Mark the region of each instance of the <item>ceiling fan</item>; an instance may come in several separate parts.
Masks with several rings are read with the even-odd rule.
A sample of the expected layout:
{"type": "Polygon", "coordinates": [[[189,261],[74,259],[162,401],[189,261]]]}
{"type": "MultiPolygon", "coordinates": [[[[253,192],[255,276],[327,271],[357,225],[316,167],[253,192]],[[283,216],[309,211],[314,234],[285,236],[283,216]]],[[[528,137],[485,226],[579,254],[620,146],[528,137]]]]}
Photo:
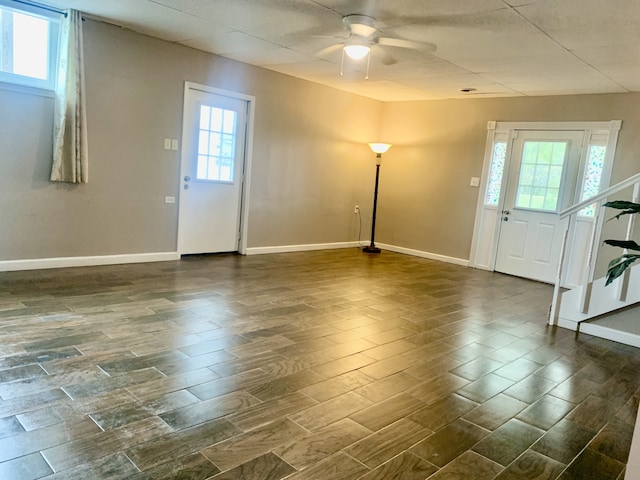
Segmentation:
{"type": "Polygon", "coordinates": [[[376,24],[376,18],[367,15],[351,14],[343,17],[342,22],[348,37],[337,37],[344,41],[329,46],[318,52],[318,56],[325,56],[342,49],[342,65],[345,55],[354,60],[360,60],[367,57],[367,79],[371,53],[372,49],[381,54],[383,64],[389,65],[397,62],[383,47],[414,49],[429,52],[436,51],[436,46],[430,43],[418,42],[404,39],[380,36],[376,24]]]}

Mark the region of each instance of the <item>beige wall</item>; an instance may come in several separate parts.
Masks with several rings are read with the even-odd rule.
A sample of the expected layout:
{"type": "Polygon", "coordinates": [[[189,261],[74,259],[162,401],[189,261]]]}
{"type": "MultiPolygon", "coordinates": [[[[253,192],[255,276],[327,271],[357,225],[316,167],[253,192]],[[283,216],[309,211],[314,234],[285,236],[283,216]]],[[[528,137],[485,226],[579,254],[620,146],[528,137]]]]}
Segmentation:
{"type": "Polygon", "coordinates": [[[360,181],[372,158],[365,143],[378,135],[381,103],[148,37],[102,23],[87,20],[85,24],[86,77],[90,152],[89,184],[76,186],[53,184],[48,181],[51,152],[52,99],[0,88],[0,260],[176,251],[177,205],[164,204],[164,196],[179,196],[179,153],[163,150],[163,138],[180,138],[184,81],[191,81],[256,96],[253,174],[250,192],[248,246],[263,246],[354,241],[357,235],[357,224],[352,205],[370,198],[370,187],[360,181]]]}
{"type": "Polygon", "coordinates": [[[622,119],[622,124],[614,182],[639,171],[640,94],[389,103],[385,104],[179,46],[94,21],[85,22],[90,156],[90,184],[75,186],[53,184],[48,181],[51,148],[52,98],[0,88],[0,260],[176,251],[177,205],[164,205],[164,196],[179,196],[179,158],[177,152],[163,151],[163,138],[180,138],[184,81],[191,81],[256,96],[253,172],[250,193],[248,247],[257,247],[354,241],[357,236],[357,217],[352,213],[354,204],[362,205],[364,238],[368,238],[375,159],[365,143],[380,138],[395,144],[382,161],[377,241],[463,259],[469,256],[478,189],[469,187],[470,176],[481,176],[487,121],[598,120],[622,119]]]}
{"type": "Polygon", "coordinates": [[[384,139],[394,145],[385,156],[380,189],[380,211],[377,236],[380,242],[463,259],[469,259],[477,199],[480,189],[469,186],[470,177],[481,177],[488,121],[604,121],[620,119],[622,123],[612,180],[612,184],[640,171],[640,94],[612,94],[608,95],[584,95],[549,97],[534,97],[386,103],[383,111],[382,130],[384,139]]]}

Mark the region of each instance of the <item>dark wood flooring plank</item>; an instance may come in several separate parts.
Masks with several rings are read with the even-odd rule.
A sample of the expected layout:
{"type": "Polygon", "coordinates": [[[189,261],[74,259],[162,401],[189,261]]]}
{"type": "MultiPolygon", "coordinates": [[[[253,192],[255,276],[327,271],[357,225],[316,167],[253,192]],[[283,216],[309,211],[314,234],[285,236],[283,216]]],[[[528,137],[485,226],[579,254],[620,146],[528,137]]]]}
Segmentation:
{"type": "Polygon", "coordinates": [[[295,472],[295,469],[273,453],[268,453],[249,461],[232,469],[214,476],[212,480],[236,480],[240,479],[247,480],[279,480],[295,472]]]}
{"type": "Polygon", "coordinates": [[[592,450],[593,449],[587,448],[579,454],[562,474],[558,480],[581,480],[593,478],[600,480],[617,480],[624,468],[624,464],[592,450]]]}
{"type": "Polygon", "coordinates": [[[503,394],[499,394],[485,402],[475,409],[464,416],[464,419],[489,430],[494,430],[515,416],[524,409],[528,407],[528,404],[503,394]]]}
{"type": "Polygon", "coordinates": [[[313,406],[290,416],[293,421],[310,431],[317,431],[335,422],[367,408],[371,406],[372,402],[353,392],[348,392],[344,394],[313,406]]]}
{"type": "Polygon", "coordinates": [[[298,392],[297,392],[243,408],[236,409],[235,412],[227,416],[227,419],[239,428],[245,431],[251,430],[271,422],[275,418],[291,415],[316,405],[318,403],[309,397],[298,392]]]}
{"type": "Polygon", "coordinates": [[[463,420],[457,420],[448,425],[411,448],[410,451],[415,454],[439,467],[443,467],[472,447],[490,433],[481,428],[463,420]]]}
{"type": "Polygon", "coordinates": [[[369,384],[374,381],[372,378],[365,375],[359,371],[352,371],[336,376],[301,389],[299,391],[319,402],[325,401],[351,391],[355,391],[366,398],[368,398],[367,395],[357,391],[358,388],[369,384]]]}
{"type": "Polygon", "coordinates": [[[218,397],[205,401],[193,403],[187,406],[161,414],[160,418],[175,430],[181,430],[225,416],[235,412],[241,411],[259,403],[257,399],[245,392],[234,392],[229,394],[218,397]]]}
{"type": "Polygon", "coordinates": [[[464,414],[473,410],[479,405],[461,396],[455,394],[451,394],[417,411],[408,417],[411,420],[422,425],[432,431],[436,431],[448,424],[456,420],[464,414]]]}
{"type": "Polygon", "coordinates": [[[337,480],[355,480],[360,478],[369,470],[364,465],[343,453],[338,453],[321,461],[306,469],[299,473],[291,475],[287,480],[324,480],[328,479],[337,480]]]}
{"type": "Polygon", "coordinates": [[[249,393],[262,401],[266,401],[289,393],[292,393],[304,387],[318,383],[327,378],[311,370],[305,370],[300,372],[275,379],[247,389],[249,393]]]}
{"type": "Polygon", "coordinates": [[[361,480],[423,480],[432,474],[437,471],[437,467],[418,457],[408,452],[404,452],[385,463],[362,477],[361,480]]]}
{"type": "Polygon", "coordinates": [[[32,453],[18,458],[0,463],[0,478],[7,479],[13,479],[28,480],[37,479],[53,473],[53,472],[40,453],[32,453]]]}
{"type": "Polygon", "coordinates": [[[565,465],[529,449],[505,469],[501,474],[496,477],[496,480],[555,480],[564,469],[565,465]]]}
{"type": "Polygon", "coordinates": [[[428,436],[431,431],[407,419],[403,419],[353,444],[344,451],[370,468],[375,468],[400,453],[406,450],[428,436]]]}
{"type": "Polygon", "coordinates": [[[405,393],[402,393],[395,396],[377,403],[354,414],[350,415],[351,419],[361,424],[372,431],[376,431],[400,419],[408,416],[425,406],[423,402],[405,393]]]}
{"type": "Polygon", "coordinates": [[[307,432],[303,429],[289,420],[279,420],[246,433],[239,434],[202,450],[202,454],[223,471],[233,468],[267,453],[291,441],[304,436],[307,432]]]}
{"type": "Polygon", "coordinates": [[[91,461],[46,477],[47,480],[84,480],[91,479],[110,480],[133,479],[139,474],[139,470],[134,466],[124,453],[117,452],[108,456],[91,461]]]}
{"type": "Polygon", "coordinates": [[[218,397],[240,390],[244,390],[267,383],[273,380],[273,377],[261,370],[257,369],[253,369],[233,376],[220,378],[212,381],[201,383],[192,387],[188,388],[188,391],[203,401],[212,399],[218,397]]]}
{"type": "Polygon", "coordinates": [[[566,401],[550,395],[545,395],[517,415],[517,418],[541,429],[548,430],[575,408],[575,405],[566,401]]]}
{"type": "Polygon", "coordinates": [[[428,479],[433,480],[464,479],[483,480],[492,480],[502,471],[502,467],[488,459],[471,451],[467,451],[449,463],[435,474],[428,479]]]}
{"type": "Polygon", "coordinates": [[[89,419],[84,419],[79,422],[58,424],[43,428],[26,432],[9,437],[0,440],[0,462],[8,460],[56,446],[62,443],[85,438],[100,432],[99,427],[89,419]]]}
{"type": "Polygon", "coordinates": [[[188,480],[205,480],[221,472],[219,469],[199,453],[194,453],[176,459],[172,459],[153,468],[127,476],[127,480],[171,480],[175,479],[188,480]]]}
{"type": "Polygon", "coordinates": [[[118,428],[57,445],[42,451],[43,455],[56,472],[67,469],[107,456],[113,452],[120,451],[151,440],[170,432],[170,428],[157,417],[149,417],[149,418],[131,423],[118,428]]]}
{"type": "Polygon", "coordinates": [[[527,449],[545,433],[543,430],[538,429],[518,420],[512,419],[505,423],[475,445],[472,450],[501,465],[507,466],[527,449]]]}
{"type": "Polygon", "coordinates": [[[313,464],[370,435],[372,432],[359,424],[349,419],[343,419],[313,433],[304,436],[275,449],[277,454],[291,465],[300,470],[313,464]]]}
{"type": "Polygon", "coordinates": [[[597,431],[580,425],[567,419],[563,419],[548,431],[532,448],[535,451],[556,460],[561,463],[568,464],[595,436],[597,431]]]}
{"type": "Polygon", "coordinates": [[[223,441],[241,432],[227,421],[221,419],[209,422],[187,429],[157,437],[142,444],[129,449],[125,452],[138,468],[145,470],[165,462],[167,458],[178,458],[203,449],[212,444],[223,441]]]}
{"type": "Polygon", "coordinates": [[[20,433],[27,431],[23,426],[18,420],[15,416],[8,416],[10,417],[0,418],[0,439],[20,433]]]}

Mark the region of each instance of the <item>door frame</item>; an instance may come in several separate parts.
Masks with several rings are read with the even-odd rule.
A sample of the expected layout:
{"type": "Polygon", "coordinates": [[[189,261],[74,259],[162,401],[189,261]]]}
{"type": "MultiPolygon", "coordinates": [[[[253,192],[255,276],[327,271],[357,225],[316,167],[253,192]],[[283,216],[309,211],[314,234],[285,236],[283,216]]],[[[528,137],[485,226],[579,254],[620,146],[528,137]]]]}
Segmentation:
{"type": "Polygon", "coordinates": [[[253,147],[253,140],[255,109],[255,97],[253,96],[198,83],[185,81],[184,88],[181,144],[179,169],[178,173],[179,187],[179,194],[177,240],[177,253],[182,255],[182,239],[181,210],[183,189],[181,188],[182,182],[181,175],[183,164],[186,160],[188,143],[190,139],[190,133],[186,131],[187,117],[186,112],[190,91],[195,90],[245,101],[247,105],[246,120],[246,132],[244,142],[243,172],[240,199],[240,212],[238,253],[245,255],[247,250],[248,220],[249,215],[248,211],[250,188],[253,147]]]}
{"type": "MultiPolygon", "coordinates": [[[[509,171],[513,144],[519,130],[561,131],[565,130],[584,131],[584,137],[578,173],[579,182],[576,187],[576,196],[580,193],[588,149],[592,136],[599,135],[607,135],[606,152],[600,186],[601,191],[609,186],[619,131],[621,127],[621,120],[614,120],[602,122],[506,122],[488,121],[487,126],[487,138],[484,155],[484,160],[477,204],[469,266],[476,268],[491,271],[495,270],[500,228],[502,222],[500,213],[504,208],[506,184],[509,175],[503,174],[500,192],[500,196],[497,206],[484,205],[493,155],[494,141],[498,135],[507,136],[505,162],[503,173],[509,171]]],[[[596,226],[598,239],[602,223],[601,217],[596,226]]]]}

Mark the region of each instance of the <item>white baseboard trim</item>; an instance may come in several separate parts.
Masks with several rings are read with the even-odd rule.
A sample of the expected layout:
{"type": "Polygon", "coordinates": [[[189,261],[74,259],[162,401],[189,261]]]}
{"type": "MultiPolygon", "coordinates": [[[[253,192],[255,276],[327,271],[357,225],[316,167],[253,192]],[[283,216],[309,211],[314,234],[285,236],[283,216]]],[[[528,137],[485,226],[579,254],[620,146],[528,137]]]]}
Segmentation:
{"type": "MultiPolygon", "coordinates": [[[[247,248],[246,254],[250,255],[282,253],[318,250],[363,247],[367,245],[369,241],[362,240],[360,243],[356,242],[343,242],[320,244],[289,245],[281,246],[257,247],[247,248]]],[[[384,244],[375,244],[382,249],[414,256],[450,263],[467,267],[470,265],[468,260],[452,257],[411,249],[384,244]]]]}
{"type": "Polygon", "coordinates": [[[469,266],[469,260],[441,255],[423,251],[390,245],[384,244],[375,244],[381,249],[409,255],[454,264],[467,267],[469,266]]]}
{"type": "MultiPolygon", "coordinates": [[[[91,266],[155,262],[178,260],[182,257],[176,252],[158,252],[154,253],[126,254],[78,257],[66,257],[33,259],[0,261],[0,272],[91,266]]],[[[246,249],[246,255],[252,255],[295,252],[320,250],[353,248],[367,246],[368,241],[361,241],[328,243],[259,247],[251,247],[246,249]]],[[[382,249],[404,254],[465,266],[469,266],[469,261],[462,259],[416,250],[384,244],[376,244],[382,249]]]]}
{"type": "Polygon", "coordinates": [[[154,262],[177,260],[181,257],[177,252],[158,252],[156,253],[126,254],[97,256],[75,257],[64,257],[20,260],[0,261],[0,272],[28,270],[50,269],[57,268],[91,266],[154,262]]]}
{"type": "Polygon", "coordinates": [[[252,255],[295,252],[332,249],[339,249],[357,247],[361,245],[357,242],[335,242],[337,243],[314,244],[291,245],[260,247],[250,247],[246,249],[246,255],[252,255]]]}
{"type": "Polygon", "coordinates": [[[601,326],[599,325],[585,322],[580,325],[580,332],[631,346],[638,348],[640,348],[640,336],[635,334],[601,326]]]}
{"type": "Polygon", "coordinates": [[[560,317],[555,321],[554,325],[567,329],[575,331],[578,330],[578,322],[560,317]]]}

